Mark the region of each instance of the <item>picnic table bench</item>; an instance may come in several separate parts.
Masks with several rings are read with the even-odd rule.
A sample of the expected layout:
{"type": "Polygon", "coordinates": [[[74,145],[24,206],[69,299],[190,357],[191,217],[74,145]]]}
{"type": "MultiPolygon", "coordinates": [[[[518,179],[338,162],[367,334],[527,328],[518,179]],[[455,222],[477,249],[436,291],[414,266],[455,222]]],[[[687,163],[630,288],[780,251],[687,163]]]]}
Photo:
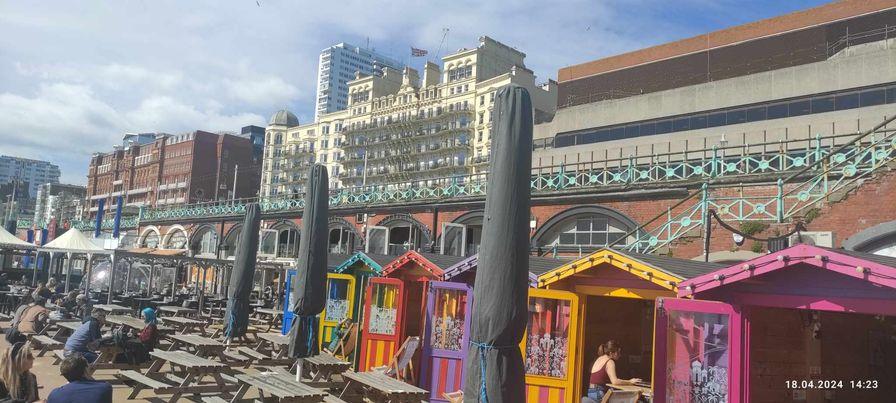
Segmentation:
{"type": "Polygon", "coordinates": [[[346,381],[346,384],[340,397],[345,396],[347,393],[356,392],[376,402],[391,403],[419,402],[428,398],[429,392],[425,390],[377,372],[359,372],[347,371],[342,374],[346,381]]]}
{"type": "Polygon", "coordinates": [[[287,356],[289,341],[289,336],[276,333],[261,333],[257,335],[258,343],[254,349],[259,352],[270,351],[272,358],[284,358],[287,356]]]}
{"type": "Polygon", "coordinates": [[[322,390],[311,387],[295,380],[294,376],[288,374],[284,374],[272,372],[264,372],[252,374],[239,374],[235,376],[240,383],[240,387],[234,396],[233,400],[234,402],[242,398],[250,388],[254,387],[258,389],[260,398],[267,400],[264,396],[267,394],[281,402],[312,403],[324,402],[324,399],[328,394],[322,390]]]}
{"type": "Polygon", "coordinates": [[[229,369],[227,365],[181,351],[154,351],[150,353],[155,359],[144,374],[137,371],[121,371],[118,375],[120,379],[131,381],[133,390],[127,399],[135,399],[142,389],[150,389],[156,394],[172,394],[168,402],[176,402],[184,394],[219,393],[225,393],[237,390],[236,380],[223,372],[229,369]],[[173,371],[165,373],[159,371],[167,362],[171,367],[173,371]],[[214,379],[214,383],[202,383],[203,378],[210,376],[214,379]]]}
{"type": "Polygon", "coordinates": [[[179,306],[164,305],[159,307],[160,312],[170,313],[172,317],[191,317],[195,316],[199,311],[196,309],[179,306]]]}
{"type": "Polygon", "coordinates": [[[113,304],[98,304],[93,306],[94,308],[102,310],[110,314],[115,315],[124,314],[128,314],[132,312],[132,309],[124,306],[113,304]]]}
{"type": "Polygon", "coordinates": [[[282,323],[283,311],[269,308],[256,308],[254,312],[255,317],[251,319],[257,324],[266,325],[264,332],[270,332],[272,328],[282,323]]]}
{"type": "Polygon", "coordinates": [[[168,337],[173,341],[168,351],[173,351],[177,350],[181,347],[187,347],[194,351],[197,356],[205,358],[212,357],[218,357],[222,363],[229,364],[235,364],[248,367],[252,359],[232,350],[227,350],[227,346],[219,341],[204,336],[189,334],[175,334],[168,337]]]}
{"type": "Polygon", "coordinates": [[[31,343],[41,350],[37,353],[37,357],[41,357],[45,355],[48,351],[60,349],[64,348],[64,343],[46,335],[31,335],[31,343]]]}
{"type": "Polygon", "coordinates": [[[351,363],[338,359],[330,354],[322,353],[321,354],[299,360],[303,366],[307,366],[310,370],[309,374],[312,382],[331,382],[333,375],[341,374],[350,369],[352,365],[351,363]]]}
{"type": "MultiPolygon", "coordinates": [[[[108,315],[106,318],[106,322],[116,325],[135,330],[140,332],[147,324],[141,319],[126,315],[108,315]]],[[[173,329],[166,326],[156,326],[160,334],[167,334],[172,333],[173,329]]]]}
{"type": "Polygon", "coordinates": [[[158,318],[167,325],[180,333],[199,333],[202,335],[206,335],[205,329],[207,325],[204,321],[202,321],[181,316],[163,316],[158,318]]]}

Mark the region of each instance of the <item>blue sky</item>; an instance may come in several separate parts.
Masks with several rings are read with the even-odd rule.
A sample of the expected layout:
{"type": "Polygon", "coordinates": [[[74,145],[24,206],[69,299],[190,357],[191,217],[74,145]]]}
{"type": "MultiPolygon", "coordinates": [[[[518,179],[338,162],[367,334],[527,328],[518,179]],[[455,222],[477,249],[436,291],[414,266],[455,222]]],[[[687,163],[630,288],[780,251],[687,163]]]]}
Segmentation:
{"type": "MultiPolygon", "coordinates": [[[[406,61],[410,45],[436,53],[444,27],[450,30],[442,55],[460,48],[476,46],[478,37],[485,34],[527,53],[526,66],[534,70],[540,82],[556,77],[558,68],[818,5],[823,1],[646,0],[544,1],[381,1],[305,2],[280,0],[118,1],[46,1],[4,0],[0,2],[0,153],[49,160],[61,166],[64,182],[86,184],[86,170],[91,152],[111,150],[125,132],[153,131],[175,133],[199,129],[236,131],[248,124],[263,125],[277,109],[288,108],[298,115],[301,122],[312,121],[318,54],[326,46],[343,41],[362,46],[369,40],[373,48],[406,61]]],[[[412,59],[412,65],[421,65],[424,59],[412,59]]]]}

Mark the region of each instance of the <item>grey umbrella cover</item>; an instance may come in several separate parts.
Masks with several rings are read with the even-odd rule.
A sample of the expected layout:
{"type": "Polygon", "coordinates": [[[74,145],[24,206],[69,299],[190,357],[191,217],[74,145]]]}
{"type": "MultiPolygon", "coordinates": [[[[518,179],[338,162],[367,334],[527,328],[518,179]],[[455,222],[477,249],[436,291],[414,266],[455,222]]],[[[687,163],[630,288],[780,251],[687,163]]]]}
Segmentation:
{"type": "Polygon", "coordinates": [[[246,205],[246,211],[241,238],[236,251],[235,258],[231,274],[228,296],[225,333],[226,338],[241,337],[245,335],[248,326],[249,308],[249,301],[256,265],[261,217],[260,207],[256,202],[246,205]]]}
{"type": "Polygon", "coordinates": [[[310,170],[306,188],[302,227],[296,274],[293,284],[294,304],[291,308],[296,318],[290,333],[290,354],[294,357],[305,357],[317,354],[317,321],[316,316],[323,311],[326,300],[326,282],[328,227],[328,176],[326,168],[319,164],[314,164],[310,170]]]}
{"type": "Polygon", "coordinates": [[[526,328],[527,314],[531,152],[533,125],[533,114],[531,101],[528,91],[521,87],[512,85],[501,88],[497,94],[495,108],[495,132],[492,138],[491,165],[487,186],[482,242],[475,279],[471,333],[471,345],[466,362],[465,402],[516,403],[525,401],[525,370],[519,346],[526,328]]]}

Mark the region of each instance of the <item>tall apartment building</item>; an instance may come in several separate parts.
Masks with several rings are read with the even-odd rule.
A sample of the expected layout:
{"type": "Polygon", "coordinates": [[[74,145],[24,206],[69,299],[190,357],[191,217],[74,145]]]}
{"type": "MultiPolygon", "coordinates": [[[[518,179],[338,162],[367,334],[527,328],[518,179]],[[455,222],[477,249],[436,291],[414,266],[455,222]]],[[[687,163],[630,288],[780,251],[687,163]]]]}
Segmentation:
{"type": "Polygon", "coordinates": [[[344,110],[347,106],[348,87],[347,82],[355,78],[356,71],[366,75],[379,74],[385,66],[400,70],[404,65],[398,61],[369,49],[362,48],[345,43],[340,43],[322,50],[319,59],[315,121],[323,114],[344,110]]]}
{"type": "Polygon", "coordinates": [[[31,159],[0,155],[0,184],[8,184],[17,181],[19,182],[18,192],[22,192],[31,198],[35,197],[39,186],[46,183],[59,183],[60,174],[60,170],[58,166],[49,162],[31,159]]]}
{"type": "MultiPolygon", "coordinates": [[[[696,155],[719,156],[778,151],[802,152],[816,145],[815,138],[824,136],[823,145],[846,143],[893,115],[896,106],[896,3],[891,0],[844,0],[801,11],[559,69],[559,105],[553,120],[536,126],[533,166],[590,161],[612,167],[654,161],[675,161],[696,155]]],[[[574,216],[557,226],[558,233],[543,237],[547,244],[574,249],[603,246],[614,239],[603,232],[622,233],[628,230],[610,217],[574,216]],[[585,223],[584,228],[596,234],[590,237],[579,228],[577,220],[585,223]]],[[[892,239],[883,247],[896,245],[892,239]]]]}
{"type": "Polygon", "coordinates": [[[289,111],[280,111],[272,119],[267,131],[262,193],[266,196],[303,191],[308,166],[314,162],[325,163],[329,169],[332,186],[357,186],[398,187],[425,186],[445,181],[462,180],[464,175],[487,171],[492,121],[492,107],[496,90],[504,85],[513,84],[527,88],[531,94],[537,122],[549,119],[553,114],[556,104],[556,83],[550,81],[544,85],[536,85],[534,73],[525,67],[523,53],[487,37],[481,37],[478,48],[462,50],[442,58],[442,66],[427,62],[422,79],[417,71],[408,67],[401,71],[386,67],[381,76],[359,74],[348,83],[349,95],[348,109],[320,116],[317,122],[301,126],[289,111]]]}
{"type": "Polygon", "coordinates": [[[122,147],[116,146],[112,152],[94,154],[89,165],[87,190],[88,212],[91,216],[96,214],[100,200],[105,200],[106,211],[114,211],[118,196],[123,196],[125,204],[133,214],[141,206],[162,206],[255,196],[258,188],[259,168],[253,157],[253,146],[249,138],[227,134],[216,134],[203,131],[196,131],[178,135],[158,134],[153,142],[122,147]],[[236,195],[232,189],[236,183],[236,195]]]}
{"type": "Polygon", "coordinates": [[[46,228],[48,223],[55,219],[60,226],[64,222],[82,218],[84,200],[87,194],[85,186],[65,184],[49,183],[38,186],[35,204],[35,211],[33,221],[38,228],[46,228]]]}
{"type": "Polygon", "coordinates": [[[46,183],[59,183],[60,171],[58,166],[49,162],[31,159],[0,155],[0,204],[3,217],[9,217],[14,218],[21,215],[33,215],[34,201],[39,186],[46,183]],[[15,196],[15,200],[11,199],[15,196]]]}

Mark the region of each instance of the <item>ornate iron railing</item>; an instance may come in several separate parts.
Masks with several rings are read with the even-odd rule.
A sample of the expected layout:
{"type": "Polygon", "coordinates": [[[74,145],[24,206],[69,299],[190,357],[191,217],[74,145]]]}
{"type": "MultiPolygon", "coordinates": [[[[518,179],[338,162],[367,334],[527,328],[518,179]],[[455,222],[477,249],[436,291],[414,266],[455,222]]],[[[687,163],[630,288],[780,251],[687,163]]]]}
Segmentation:
{"type": "MultiPolygon", "coordinates": [[[[741,146],[721,147],[645,156],[553,165],[533,168],[532,187],[533,194],[548,194],[563,191],[584,191],[610,187],[624,188],[645,184],[668,183],[696,183],[725,178],[741,178],[752,175],[783,174],[818,165],[826,161],[831,150],[856,134],[841,135],[741,146]]],[[[473,197],[485,197],[487,173],[479,173],[439,179],[433,186],[414,186],[404,183],[373,187],[351,187],[330,191],[330,208],[352,208],[385,204],[436,201],[473,197]]],[[[259,202],[264,213],[299,212],[303,207],[303,194],[297,193],[264,198],[253,198],[146,209],[142,220],[153,221],[176,220],[203,217],[225,217],[243,215],[246,203],[259,202]]]]}
{"type": "MultiPolygon", "coordinates": [[[[774,193],[768,192],[768,184],[743,185],[738,188],[740,194],[734,196],[726,195],[719,190],[724,187],[729,194],[733,188],[729,185],[715,186],[708,181],[697,191],[678,203],[683,206],[688,199],[700,199],[677,214],[671,208],[667,211],[664,223],[649,230],[644,229],[653,223],[649,222],[630,234],[636,239],[626,245],[626,249],[640,252],[649,253],[668,245],[677,239],[700,228],[708,221],[709,210],[714,210],[723,221],[771,221],[780,223],[798,216],[807,209],[837,192],[851,189],[858,181],[896,159],[896,130],[887,130],[886,125],[893,121],[896,117],[891,117],[867,132],[857,136],[853,142],[835,148],[815,150],[811,153],[797,157],[789,156],[779,161],[800,168],[784,179],[778,179],[774,193]]],[[[751,164],[761,163],[762,159],[749,159],[751,164]]]]}

